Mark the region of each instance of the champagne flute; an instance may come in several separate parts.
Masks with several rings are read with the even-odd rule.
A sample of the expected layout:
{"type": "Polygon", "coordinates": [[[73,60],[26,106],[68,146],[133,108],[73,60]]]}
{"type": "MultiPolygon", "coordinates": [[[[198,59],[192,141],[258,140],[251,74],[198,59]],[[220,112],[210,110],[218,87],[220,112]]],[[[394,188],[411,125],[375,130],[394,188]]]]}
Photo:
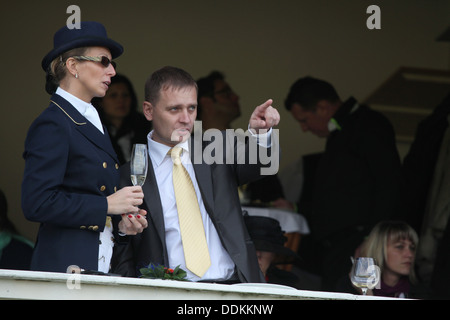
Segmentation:
{"type": "Polygon", "coordinates": [[[353,285],[361,289],[364,295],[366,295],[368,289],[372,289],[376,287],[380,280],[380,269],[377,265],[375,259],[368,257],[358,257],[354,262],[352,267],[351,272],[350,278],[353,285]]]}
{"type": "Polygon", "coordinates": [[[130,163],[130,171],[131,181],[134,186],[138,185],[143,187],[146,178],[148,166],[148,162],[147,145],[145,144],[134,144],[133,146],[130,163]]]}

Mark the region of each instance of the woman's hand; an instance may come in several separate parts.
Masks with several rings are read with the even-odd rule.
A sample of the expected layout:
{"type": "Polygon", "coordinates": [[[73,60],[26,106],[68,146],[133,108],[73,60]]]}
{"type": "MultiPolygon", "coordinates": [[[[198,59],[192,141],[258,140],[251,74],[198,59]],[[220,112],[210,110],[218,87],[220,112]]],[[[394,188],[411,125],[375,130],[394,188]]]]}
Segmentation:
{"type": "Polygon", "coordinates": [[[119,232],[129,235],[135,235],[142,232],[148,225],[147,219],[145,217],[147,213],[144,209],[140,209],[137,215],[129,214],[122,214],[122,219],[119,223],[119,232]]]}
{"type": "Polygon", "coordinates": [[[117,215],[125,213],[128,214],[138,214],[139,210],[138,206],[142,204],[143,200],[144,194],[140,186],[131,186],[129,187],[125,187],[112,194],[107,196],[108,208],[107,213],[110,214],[117,215]]]}

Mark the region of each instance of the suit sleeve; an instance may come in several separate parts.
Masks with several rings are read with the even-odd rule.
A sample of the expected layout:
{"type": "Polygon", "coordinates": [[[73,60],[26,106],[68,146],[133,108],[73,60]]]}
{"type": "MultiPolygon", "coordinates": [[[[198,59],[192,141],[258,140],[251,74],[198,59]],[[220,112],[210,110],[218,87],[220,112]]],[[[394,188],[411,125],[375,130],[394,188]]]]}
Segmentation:
{"type": "MultiPolygon", "coordinates": [[[[107,201],[105,196],[89,191],[89,187],[77,189],[65,183],[66,178],[66,169],[70,156],[71,127],[63,117],[57,112],[50,111],[37,119],[31,126],[26,139],[24,156],[25,162],[25,168],[22,186],[22,208],[27,219],[37,222],[53,224],[66,227],[80,228],[80,226],[94,225],[98,226],[98,231],[102,231],[105,224],[107,208],[107,201]]],[[[83,162],[78,163],[81,167],[83,162]]],[[[76,176],[71,178],[76,180],[76,176]]]]}
{"type": "Polygon", "coordinates": [[[264,146],[265,142],[261,143],[258,141],[257,136],[252,135],[247,132],[244,136],[236,135],[233,133],[226,132],[226,149],[225,154],[228,162],[230,154],[234,155],[233,163],[233,167],[238,185],[243,185],[257,180],[267,175],[272,175],[278,173],[279,156],[278,141],[277,137],[272,134],[270,138],[272,144],[268,147],[264,146]],[[235,151],[230,153],[230,149],[235,151]]]}

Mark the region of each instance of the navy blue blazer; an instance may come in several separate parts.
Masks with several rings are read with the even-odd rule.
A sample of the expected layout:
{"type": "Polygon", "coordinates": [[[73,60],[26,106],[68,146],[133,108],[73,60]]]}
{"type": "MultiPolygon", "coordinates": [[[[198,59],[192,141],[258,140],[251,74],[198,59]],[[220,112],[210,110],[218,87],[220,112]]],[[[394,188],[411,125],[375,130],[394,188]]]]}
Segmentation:
{"type": "MultiPolygon", "coordinates": [[[[25,217],[32,221],[39,222],[40,226],[31,265],[32,270],[59,272],[66,272],[68,265],[76,265],[87,270],[98,270],[99,233],[104,230],[107,216],[107,196],[115,192],[119,184],[119,168],[117,156],[113,148],[107,130],[104,135],[67,101],[58,95],[54,94],[48,107],[31,125],[26,138],[24,155],[25,168],[22,186],[22,206],[25,217]]],[[[121,218],[114,218],[115,224],[121,218]]]]}

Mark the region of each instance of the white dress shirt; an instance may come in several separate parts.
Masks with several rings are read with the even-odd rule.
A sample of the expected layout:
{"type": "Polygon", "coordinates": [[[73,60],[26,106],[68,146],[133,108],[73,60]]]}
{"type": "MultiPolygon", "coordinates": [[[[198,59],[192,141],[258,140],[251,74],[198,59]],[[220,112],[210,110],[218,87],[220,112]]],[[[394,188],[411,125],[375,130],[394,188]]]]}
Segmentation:
{"type": "MultiPolygon", "coordinates": [[[[85,102],[64,90],[58,87],[55,93],[62,97],[69,102],[90,122],[104,135],[103,127],[99,116],[97,111],[93,105],[85,102]]],[[[112,256],[114,243],[112,239],[113,239],[113,229],[111,223],[110,226],[106,225],[103,232],[100,232],[99,239],[100,241],[98,259],[98,271],[105,272],[105,273],[109,272],[110,267],[110,263],[112,256]]]]}
{"type": "Polygon", "coordinates": [[[95,107],[90,103],[88,103],[78,98],[59,87],[58,87],[55,93],[59,95],[69,102],[90,122],[102,133],[104,134],[103,127],[98,113],[95,107]]]}
{"type": "Polygon", "coordinates": [[[148,141],[149,153],[155,174],[158,188],[161,195],[161,201],[164,219],[166,243],[169,260],[169,267],[174,269],[178,265],[187,272],[187,279],[192,281],[207,280],[227,280],[233,275],[235,268],[234,263],[227,252],[222,245],[217,232],[205,208],[203,201],[195,175],[194,169],[189,154],[189,145],[187,141],[178,145],[184,150],[181,156],[181,162],[189,174],[193,183],[198,199],[211,261],[211,266],[201,278],[190,272],[186,267],[178,219],[178,215],[172,179],[172,175],[173,163],[171,157],[167,154],[171,147],[158,143],[151,139],[153,131],[148,134],[148,141]]]}

